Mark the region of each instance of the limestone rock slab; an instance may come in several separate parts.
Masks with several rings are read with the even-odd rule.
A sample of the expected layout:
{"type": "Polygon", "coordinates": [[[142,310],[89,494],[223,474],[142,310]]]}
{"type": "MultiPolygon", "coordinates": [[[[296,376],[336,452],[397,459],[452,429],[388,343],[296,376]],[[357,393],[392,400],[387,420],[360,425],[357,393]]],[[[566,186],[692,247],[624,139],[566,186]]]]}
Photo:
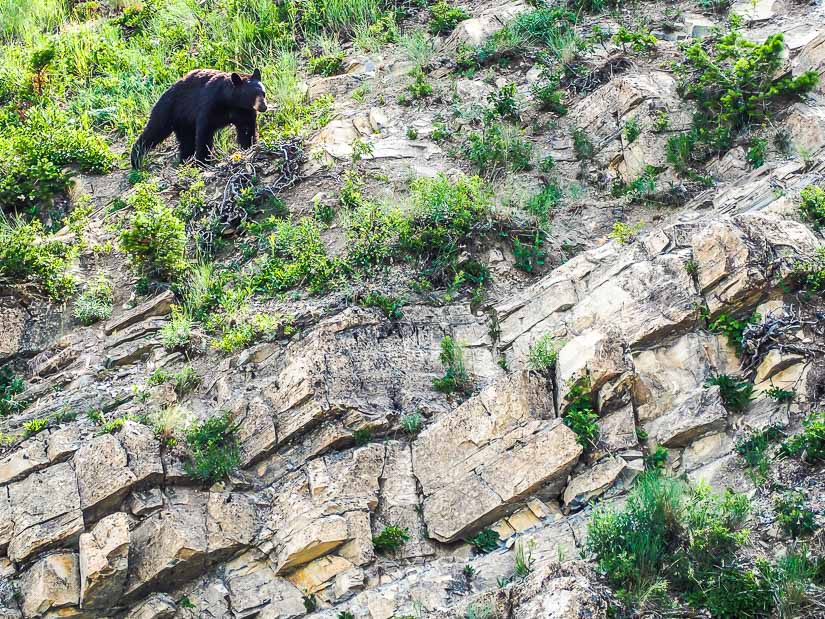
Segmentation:
{"type": "Polygon", "coordinates": [[[119,512],[106,517],[99,521],[91,531],[80,536],[79,546],[81,589],[80,595],[82,608],[96,608],[103,609],[116,605],[119,601],[124,589],[128,572],[129,538],[129,521],[125,513],[119,512]]]}

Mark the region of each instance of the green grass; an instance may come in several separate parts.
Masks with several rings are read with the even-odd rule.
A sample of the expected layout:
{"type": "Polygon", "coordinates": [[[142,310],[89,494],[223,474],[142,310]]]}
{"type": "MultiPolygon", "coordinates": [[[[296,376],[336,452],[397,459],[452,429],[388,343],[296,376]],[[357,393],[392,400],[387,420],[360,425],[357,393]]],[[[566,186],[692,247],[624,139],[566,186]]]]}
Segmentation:
{"type": "Polygon", "coordinates": [[[439,358],[445,369],[444,377],[433,379],[433,385],[436,390],[447,394],[457,393],[468,395],[472,393],[473,385],[465,366],[463,345],[449,336],[445,336],[441,342],[441,350],[439,358]]]}
{"type": "Polygon", "coordinates": [[[221,480],[238,467],[240,460],[239,450],[236,436],[237,427],[228,413],[208,419],[200,424],[191,427],[186,433],[186,441],[191,457],[186,464],[186,471],[194,479],[207,483],[213,483],[221,480]]]}
{"type": "Polygon", "coordinates": [[[784,456],[797,457],[807,462],[814,463],[825,461],[825,411],[811,412],[803,421],[803,427],[801,432],[788,438],[782,443],[780,451],[784,456]]]}
{"type": "Polygon", "coordinates": [[[562,343],[558,342],[550,333],[545,333],[534,342],[529,348],[527,364],[531,370],[544,372],[555,367],[559,349],[561,348],[562,343]]]}
{"type": "Polygon", "coordinates": [[[377,552],[398,550],[402,546],[410,539],[409,530],[395,525],[389,525],[382,530],[379,534],[373,537],[373,546],[377,552]]]}

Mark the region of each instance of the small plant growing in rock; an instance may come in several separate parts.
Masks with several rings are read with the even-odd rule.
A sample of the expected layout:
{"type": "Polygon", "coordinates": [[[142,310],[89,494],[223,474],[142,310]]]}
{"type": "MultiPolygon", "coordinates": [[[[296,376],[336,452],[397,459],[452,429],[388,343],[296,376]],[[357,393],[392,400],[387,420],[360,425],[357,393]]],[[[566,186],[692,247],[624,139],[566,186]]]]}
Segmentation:
{"type": "Polygon", "coordinates": [[[751,167],[755,169],[760,167],[764,164],[767,152],[767,140],[761,138],[757,138],[752,140],[749,148],[746,154],[746,160],[751,167]]]}
{"type": "Polygon", "coordinates": [[[590,382],[587,377],[578,381],[571,386],[567,394],[568,404],[563,414],[563,423],[569,427],[577,436],[577,442],[586,449],[595,444],[598,439],[600,431],[598,424],[598,415],[594,413],[590,390],[590,382]]]}
{"type": "Polygon", "coordinates": [[[664,469],[668,459],[668,451],[665,447],[658,445],[655,450],[645,455],[643,459],[646,470],[660,470],[664,469]]]}
{"type": "Polygon", "coordinates": [[[406,132],[406,135],[408,139],[412,140],[416,140],[418,137],[418,130],[413,127],[409,127],[406,132]]]}
{"type": "Polygon", "coordinates": [[[825,247],[819,247],[813,255],[805,259],[796,261],[793,266],[790,278],[791,282],[799,289],[808,294],[817,294],[825,291],[825,247]]]}
{"type": "Polygon", "coordinates": [[[765,394],[777,403],[788,403],[793,401],[796,396],[796,392],[793,390],[788,390],[775,386],[765,391],[765,394]]]}
{"type": "Polygon", "coordinates": [[[353,438],[355,441],[356,445],[362,446],[368,444],[372,439],[372,431],[369,427],[365,427],[357,430],[353,433],[353,438]]]}
{"type": "Polygon", "coordinates": [[[401,426],[407,434],[414,436],[419,433],[423,425],[423,418],[421,414],[417,413],[413,413],[402,416],[400,423],[401,426]]]}
{"type": "Polygon", "coordinates": [[[352,154],[352,158],[353,162],[361,161],[364,157],[373,155],[373,147],[372,143],[360,139],[360,138],[356,138],[351,142],[352,154]]]}
{"type": "Polygon", "coordinates": [[[23,423],[23,427],[26,437],[33,436],[47,428],[49,424],[49,418],[36,418],[23,423]]]}
{"type": "Polygon", "coordinates": [[[718,386],[721,398],[726,408],[731,411],[740,412],[747,408],[752,399],[753,388],[753,384],[746,380],[736,378],[726,374],[719,374],[709,378],[706,382],[706,386],[718,386]]]}
{"type": "Polygon", "coordinates": [[[191,365],[187,365],[178,372],[173,375],[174,388],[177,395],[181,397],[191,391],[200,384],[201,380],[197,373],[191,365]]]}
{"type": "Polygon", "coordinates": [[[488,112],[489,120],[499,118],[519,122],[521,114],[520,105],[517,99],[517,92],[515,83],[509,83],[492,92],[488,96],[488,102],[490,105],[488,112]]]}
{"type": "Polygon", "coordinates": [[[82,323],[87,326],[93,324],[98,321],[108,319],[111,315],[113,307],[112,288],[102,275],[96,281],[87,286],[87,289],[76,299],[73,315],[82,323]]]}
{"type": "Polygon", "coordinates": [[[556,362],[561,344],[549,333],[545,333],[535,342],[530,347],[528,353],[528,367],[533,370],[542,372],[554,368],[556,362]]]}
{"type": "Polygon", "coordinates": [[[477,571],[471,564],[466,564],[462,570],[462,573],[467,580],[471,580],[477,575],[477,571]]]}
{"type": "Polygon", "coordinates": [[[337,75],[343,71],[344,67],[344,54],[342,50],[331,54],[325,54],[315,57],[310,58],[308,62],[310,72],[317,75],[328,76],[337,75]]]}
{"type": "Polygon", "coordinates": [[[652,128],[654,132],[661,133],[667,130],[669,126],[670,120],[667,111],[661,110],[654,119],[652,128]]]}
{"type": "Polygon", "coordinates": [[[316,611],[318,607],[318,603],[316,595],[314,594],[307,594],[303,596],[303,601],[305,608],[305,610],[309,613],[316,611]]]}
{"type": "Polygon", "coordinates": [[[122,428],[125,423],[127,419],[126,417],[117,417],[105,423],[100,427],[99,434],[110,434],[118,432],[122,428]]]}
{"type": "Polygon", "coordinates": [[[743,459],[747,468],[753,472],[755,482],[760,483],[766,479],[769,470],[770,462],[767,455],[767,451],[771,442],[778,439],[782,434],[780,429],[774,426],[770,426],[761,431],[755,432],[747,437],[737,441],[735,448],[736,453],[743,459]]]}
{"type": "Polygon", "coordinates": [[[684,264],[684,268],[686,273],[693,278],[697,277],[699,270],[699,266],[698,262],[691,258],[687,260],[684,264]]]}
{"type": "Polygon", "coordinates": [[[498,548],[500,539],[500,536],[498,532],[492,529],[487,528],[482,530],[473,537],[468,539],[467,542],[473,546],[478,553],[487,554],[498,548]]]}
{"type": "Polygon", "coordinates": [[[398,549],[410,539],[409,530],[395,525],[389,525],[382,530],[378,535],[373,537],[373,545],[376,551],[392,551],[398,549]]]}
{"type": "Polygon", "coordinates": [[[349,611],[342,611],[337,614],[336,619],[355,619],[355,615],[349,611]]]}
{"type": "Polygon", "coordinates": [[[552,71],[545,67],[540,74],[539,79],[531,87],[531,93],[538,103],[539,109],[551,112],[559,116],[564,116],[567,112],[567,108],[564,104],[565,93],[561,86],[561,77],[558,72],[552,71]]]}
{"type": "Polygon", "coordinates": [[[810,221],[814,228],[818,230],[825,227],[825,189],[815,185],[810,185],[802,189],[800,194],[801,202],[799,209],[801,214],[806,220],[810,221]]]}
{"type": "Polygon", "coordinates": [[[178,605],[183,608],[191,610],[196,608],[195,604],[191,601],[189,597],[185,596],[178,600],[178,605]]]}
{"type": "Polygon", "coordinates": [[[465,614],[465,619],[492,619],[495,615],[495,609],[491,603],[482,603],[478,602],[469,605],[465,614]]]}
{"type": "Polygon", "coordinates": [[[611,231],[608,236],[610,238],[623,245],[634,241],[643,228],[643,224],[639,223],[631,225],[621,222],[615,222],[611,231]]]}
{"type": "Polygon", "coordinates": [[[189,475],[197,480],[208,483],[214,483],[224,478],[231,472],[236,469],[240,462],[240,457],[237,439],[237,427],[229,414],[225,414],[208,419],[190,428],[186,434],[186,441],[191,454],[191,459],[186,465],[186,470],[189,475]]]}
{"type": "Polygon", "coordinates": [[[514,577],[524,579],[533,571],[534,560],[532,556],[532,550],[535,544],[532,539],[526,544],[527,548],[525,550],[525,544],[523,539],[519,539],[516,543],[515,548],[515,556],[514,577]]]}
{"type": "Polygon", "coordinates": [[[370,292],[361,299],[361,304],[366,307],[377,307],[383,312],[388,319],[393,320],[398,320],[402,318],[403,314],[402,308],[406,304],[406,300],[389,296],[376,292],[370,292]]]}
{"type": "Polygon", "coordinates": [[[592,142],[587,135],[582,129],[577,127],[572,132],[573,147],[576,158],[581,161],[591,160],[595,154],[595,148],[592,142]]]}
{"type": "Polygon", "coordinates": [[[492,178],[508,170],[517,172],[526,170],[530,168],[533,145],[522,137],[522,133],[518,127],[496,122],[488,122],[480,132],[474,131],[469,134],[464,149],[464,154],[475,167],[488,178],[492,178]]]}
{"type": "Polygon", "coordinates": [[[627,143],[630,144],[636,141],[641,134],[641,129],[638,123],[638,119],[632,118],[625,122],[623,129],[624,137],[627,143]]]}
{"type": "Polygon", "coordinates": [[[190,341],[193,324],[192,319],[184,312],[176,308],[173,312],[172,317],[168,323],[164,324],[160,331],[160,338],[163,346],[167,351],[184,350],[190,341]]]}
{"type": "Polygon", "coordinates": [[[430,6],[430,32],[435,35],[440,34],[446,34],[452,31],[458,23],[469,18],[469,16],[463,8],[451,6],[444,0],[439,1],[430,6]]]}
{"type": "Polygon", "coordinates": [[[441,342],[441,352],[439,357],[446,371],[444,376],[433,380],[433,385],[436,390],[446,394],[457,393],[468,395],[472,392],[472,384],[465,368],[463,346],[451,337],[446,335],[441,342]]]}
{"type": "Polygon", "coordinates": [[[777,521],[784,533],[795,539],[815,532],[817,528],[814,512],[809,507],[804,494],[800,491],[790,491],[775,499],[774,504],[777,521]]]}
{"type": "Polygon", "coordinates": [[[752,324],[757,324],[761,321],[761,317],[758,313],[754,313],[745,319],[738,319],[727,313],[722,313],[708,325],[709,330],[714,333],[720,333],[725,335],[729,343],[735,346],[738,353],[741,354],[743,349],[744,337],[745,332],[748,326],[752,324]]]}
{"type": "Polygon", "coordinates": [[[647,30],[641,30],[633,31],[621,26],[613,37],[613,42],[618,45],[621,45],[623,51],[627,52],[627,45],[634,53],[647,53],[652,51],[656,48],[657,38],[647,30]]]}
{"type": "Polygon", "coordinates": [[[25,403],[15,397],[24,391],[24,383],[22,379],[14,373],[11,367],[7,365],[0,368],[0,416],[4,416],[12,413],[16,413],[24,407],[25,403]]]}
{"type": "Polygon", "coordinates": [[[316,200],[314,203],[314,216],[317,221],[328,225],[333,221],[335,214],[334,208],[321,200],[316,200]]]}
{"type": "Polygon", "coordinates": [[[98,425],[101,425],[106,421],[102,411],[98,409],[91,409],[86,412],[86,415],[89,420],[98,425]]]}
{"type": "Polygon", "coordinates": [[[541,159],[538,166],[539,171],[545,174],[550,173],[555,167],[555,161],[551,154],[541,159]]]}
{"type": "Polygon", "coordinates": [[[803,422],[803,431],[785,440],[782,445],[780,451],[785,456],[797,457],[811,463],[825,461],[825,411],[811,413],[803,422]]]}
{"type": "Polygon", "coordinates": [[[425,73],[421,69],[417,69],[412,72],[413,80],[408,86],[406,90],[412,100],[420,100],[429,97],[434,93],[432,85],[427,80],[425,73]]]}

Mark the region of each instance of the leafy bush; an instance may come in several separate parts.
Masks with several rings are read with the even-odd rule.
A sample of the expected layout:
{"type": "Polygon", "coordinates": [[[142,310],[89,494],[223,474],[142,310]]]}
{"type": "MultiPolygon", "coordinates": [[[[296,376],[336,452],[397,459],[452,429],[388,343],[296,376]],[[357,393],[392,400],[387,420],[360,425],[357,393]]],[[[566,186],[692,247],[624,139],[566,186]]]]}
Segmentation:
{"type": "Polygon", "coordinates": [[[748,531],[741,529],[749,510],[747,497],[729,492],[723,496],[713,495],[707,486],[690,487],[685,481],[665,476],[657,471],[649,471],[639,476],[622,510],[603,508],[596,511],[589,524],[587,546],[596,556],[599,567],[624,598],[631,601],[657,591],[663,602],[674,594],[681,595],[694,607],[709,609],[713,617],[750,617],[752,609],[771,608],[771,596],[761,587],[751,586],[762,579],[757,573],[739,568],[735,559],[736,550],[748,540],[748,531]],[[720,596],[736,595],[736,600],[727,600],[720,596]]]}
{"type": "Polygon", "coordinates": [[[35,418],[23,423],[23,428],[26,436],[29,437],[34,435],[46,429],[49,425],[49,418],[35,418]]]}
{"type": "Polygon", "coordinates": [[[409,530],[395,525],[389,525],[382,530],[378,535],[373,537],[373,545],[376,551],[390,551],[398,549],[410,539],[409,530]]]}
{"type": "Polygon", "coordinates": [[[87,286],[87,289],[76,299],[73,315],[85,325],[90,325],[98,321],[107,319],[111,316],[113,305],[112,288],[102,275],[96,281],[87,286]]]}
{"type": "Polygon", "coordinates": [[[783,455],[797,457],[812,463],[825,460],[825,412],[812,412],[803,421],[803,428],[802,432],[788,438],[782,445],[780,450],[783,455]]]}
{"type": "Polygon", "coordinates": [[[814,512],[809,508],[804,494],[800,491],[791,491],[784,494],[774,500],[774,506],[778,523],[784,532],[795,539],[815,532],[817,528],[814,512]]]}
{"type": "Polygon", "coordinates": [[[564,104],[565,92],[561,86],[561,76],[556,72],[544,67],[541,72],[538,80],[533,83],[531,87],[531,92],[539,104],[539,109],[552,112],[560,116],[567,114],[567,108],[564,104]]]}
{"type": "Polygon", "coordinates": [[[562,190],[556,180],[551,180],[542,187],[538,193],[529,198],[525,206],[526,210],[537,217],[544,224],[548,223],[550,212],[561,202],[562,196],[562,190]]]}
{"type": "Polygon", "coordinates": [[[213,483],[219,481],[236,469],[240,462],[239,449],[236,434],[238,430],[228,413],[208,419],[200,424],[194,426],[186,432],[186,441],[191,454],[191,461],[186,463],[186,472],[195,479],[204,482],[213,483]]]}
{"type": "Polygon", "coordinates": [[[500,536],[498,532],[492,529],[487,528],[482,530],[473,537],[467,540],[479,553],[486,554],[498,548],[500,539],[500,536]]]}
{"type": "Polygon", "coordinates": [[[551,333],[545,333],[530,346],[528,353],[528,359],[527,363],[529,368],[536,371],[544,371],[551,369],[555,366],[558,354],[561,344],[553,337],[551,333]]]}
{"type": "Polygon", "coordinates": [[[464,364],[463,346],[448,335],[441,340],[441,352],[439,358],[446,370],[445,375],[441,378],[433,379],[433,385],[436,390],[446,394],[457,393],[468,395],[472,393],[473,386],[464,364]]]}
{"type": "Polygon", "coordinates": [[[760,167],[764,164],[767,152],[767,140],[760,138],[753,139],[746,155],[746,160],[753,169],[760,167]]]}
{"type": "Polygon", "coordinates": [[[623,245],[634,241],[643,228],[643,224],[639,223],[631,225],[621,222],[615,222],[611,231],[608,236],[610,238],[623,245]]]}
{"type": "Polygon", "coordinates": [[[367,307],[379,307],[388,319],[395,320],[401,319],[404,315],[402,310],[406,300],[388,296],[375,292],[370,292],[361,299],[361,304],[367,307]]]}
{"type": "Polygon", "coordinates": [[[825,247],[819,247],[813,255],[805,259],[799,260],[794,263],[790,278],[795,285],[803,291],[811,294],[815,294],[825,292],[825,247]]]}
{"type": "Polygon", "coordinates": [[[595,147],[585,132],[581,129],[577,127],[572,131],[573,148],[577,159],[583,161],[592,159],[595,153],[595,147]]]}
{"type": "Polygon", "coordinates": [[[775,78],[783,62],[784,42],[782,33],[769,36],[764,43],[753,43],[734,29],[729,32],[693,42],[685,47],[683,62],[673,65],[680,79],[679,88],[684,97],[697,101],[699,111],[694,120],[697,139],[717,150],[729,147],[736,132],[753,122],[762,120],[770,113],[771,105],[778,100],[801,95],[813,90],[820,76],[814,71],[808,71],[794,78],[786,76],[775,78]]]}
{"type": "Polygon", "coordinates": [[[433,94],[433,87],[427,80],[425,73],[419,68],[412,71],[413,80],[407,87],[406,89],[411,99],[416,100],[427,98],[433,94]]]}
{"type": "Polygon", "coordinates": [[[503,172],[510,170],[517,172],[526,170],[530,168],[533,147],[531,143],[522,138],[520,131],[517,127],[495,123],[487,123],[480,132],[471,132],[468,136],[468,141],[464,148],[465,156],[475,165],[479,172],[491,178],[503,172]]]}
{"type": "Polygon", "coordinates": [[[190,340],[193,323],[192,318],[175,306],[170,321],[162,326],[160,332],[160,337],[163,347],[168,351],[181,350],[186,348],[190,340]]]}
{"type": "Polygon", "coordinates": [[[191,391],[200,384],[201,379],[192,366],[186,365],[179,371],[175,373],[172,377],[176,394],[181,397],[191,391]]]}
{"type": "Polygon", "coordinates": [[[802,189],[800,193],[801,201],[800,207],[800,212],[805,219],[811,222],[814,228],[818,230],[825,227],[825,189],[815,185],[809,185],[802,189]]]}
{"type": "Polygon", "coordinates": [[[668,450],[664,447],[658,444],[655,449],[650,453],[646,454],[643,458],[646,470],[660,470],[664,469],[668,459],[668,450]]]}
{"type": "Polygon", "coordinates": [[[333,54],[328,54],[310,58],[308,64],[311,73],[324,76],[332,76],[343,72],[344,66],[344,52],[338,52],[333,54]]]}
{"type": "Polygon", "coordinates": [[[796,392],[793,390],[787,390],[775,386],[766,390],[765,394],[773,400],[779,403],[792,402],[796,396],[796,392]]]}
{"type": "Polygon", "coordinates": [[[633,118],[625,122],[623,127],[623,131],[625,139],[628,144],[633,143],[640,136],[641,132],[637,119],[633,118]]]}
{"type": "Polygon", "coordinates": [[[497,118],[518,122],[520,119],[520,104],[517,98],[517,92],[515,83],[509,83],[496,90],[495,90],[488,95],[488,102],[490,106],[487,112],[487,116],[489,120],[497,118]]]}
{"type": "Polygon", "coordinates": [[[637,53],[648,53],[656,49],[657,38],[647,30],[629,30],[622,25],[613,37],[613,43],[622,46],[623,51],[626,51],[626,46],[630,45],[631,50],[637,53]]]}
{"type": "Polygon", "coordinates": [[[174,281],[182,274],[186,266],[185,254],[186,244],[186,237],[184,224],[164,202],[159,194],[157,185],[149,181],[135,185],[134,192],[126,201],[127,205],[134,209],[134,214],[129,223],[120,233],[120,243],[123,250],[129,254],[134,265],[146,276],[159,278],[166,281],[174,281]]]}
{"type": "Polygon", "coordinates": [[[413,435],[417,434],[421,430],[423,423],[423,417],[418,413],[412,413],[403,416],[400,421],[400,425],[408,434],[413,435]]]}
{"type": "Polygon", "coordinates": [[[10,366],[7,365],[0,368],[0,416],[16,413],[24,407],[25,403],[19,400],[15,397],[24,391],[24,384],[23,379],[16,375],[10,366]]]}
{"type": "Polygon", "coordinates": [[[739,440],[736,444],[735,449],[736,453],[742,457],[746,466],[754,471],[758,481],[764,480],[767,476],[769,468],[770,462],[767,456],[767,451],[771,442],[777,439],[781,436],[781,432],[778,427],[771,426],[761,431],[752,434],[746,438],[739,440]]]}
{"type": "Polygon", "coordinates": [[[758,324],[761,320],[761,315],[754,313],[745,319],[738,319],[726,313],[722,313],[713,321],[709,325],[709,330],[715,333],[721,333],[725,335],[729,343],[735,346],[738,353],[742,355],[744,333],[748,326],[754,324],[758,324]]]}
{"type": "Polygon", "coordinates": [[[432,34],[445,34],[451,32],[459,22],[466,20],[470,17],[465,10],[459,7],[452,6],[444,0],[439,0],[435,4],[431,5],[429,10],[431,15],[429,27],[432,34]]]}
{"type": "Polygon", "coordinates": [[[222,321],[221,317],[216,317],[211,325],[220,335],[212,344],[214,348],[225,354],[231,354],[247,347],[257,339],[264,337],[271,340],[280,335],[288,335],[293,332],[292,317],[279,314],[269,314],[257,313],[250,316],[236,316],[227,321],[222,321]]]}
{"type": "Polygon", "coordinates": [[[747,380],[734,378],[726,374],[720,374],[709,378],[706,382],[706,386],[718,386],[721,398],[726,408],[731,411],[738,412],[745,410],[752,400],[753,384],[747,380]]]}
{"type": "Polygon", "coordinates": [[[589,379],[585,378],[580,380],[571,386],[566,396],[568,403],[562,415],[563,423],[569,427],[577,436],[577,441],[585,450],[594,445],[598,439],[600,431],[598,424],[598,415],[594,412],[590,390],[590,384],[589,379]]]}
{"type": "Polygon", "coordinates": [[[71,247],[61,242],[48,239],[40,222],[36,220],[26,223],[21,218],[10,220],[0,213],[0,280],[9,283],[32,281],[42,285],[49,296],[56,300],[61,300],[71,295],[75,287],[75,280],[67,271],[74,253],[71,247]]]}
{"type": "Polygon", "coordinates": [[[531,273],[544,264],[545,260],[546,254],[543,248],[544,237],[541,231],[537,231],[527,243],[523,242],[517,235],[512,236],[513,251],[516,268],[531,273]]]}

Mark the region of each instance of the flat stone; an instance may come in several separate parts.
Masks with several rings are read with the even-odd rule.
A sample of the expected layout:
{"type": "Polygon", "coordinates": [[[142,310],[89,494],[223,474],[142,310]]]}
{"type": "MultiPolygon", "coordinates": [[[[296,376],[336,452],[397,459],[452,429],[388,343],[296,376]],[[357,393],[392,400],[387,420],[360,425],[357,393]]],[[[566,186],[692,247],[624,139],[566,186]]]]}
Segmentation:
{"type": "Polygon", "coordinates": [[[175,299],[174,293],[169,289],[131,309],[116,315],[106,323],[104,330],[107,335],[120,331],[131,325],[142,321],[148,318],[167,315],[171,313],[171,308],[175,299]]]}
{"type": "Polygon", "coordinates": [[[171,619],[175,614],[177,609],[174,601],[169,595],[161,593],[155,593],[150,595],[144,600],[137,604],[126,616],[127,619],[171,619]]]}
{"type": "Polygon", "coordinates": [[[655,443],[668,447],[681,447],[686,446],[701,435],[719,431],[724,428],[728,414],[722,402],[718,387],[714,386],[708,389],[700,391],[694,394],[674,410],[654,420],[646,425],[646,429],[650,437],[655,443]]]}
{"type": "Polygon", "coordinates": [[[91,531],[80,536],[79,545],[81,589],[80,593],[81,607],[85,609],[105,609],[118,604],[123,593],[128,572],[129,540],[129,520],[125,513],[119,512],[106,517],[99,521],[91,531]]]}
{"type": "Polygon", "coordinates": [[[0,459],[0,486],[20,479],[31,473],[44,468],[49,465],[49,459],[46,452],[46,446],[43,437],[38,436],[24,442],[13,452],[0,459]]]}
{"type": "Polygon", "coordinates": [[[79,580],[78,555],[69,551],[46,556],[35,563],[21,576],[20,589],[22,596],[21,608],[25,617],[39,617],[50,611],[72,606],[77,606],[79,602],[79,580]]]}
{"type": "Polygon", "coordinates": [[[635,477],[636,471],[628,467],[628,463],[621,457],[608,457],[572,479],[565,490],[563,497],[564,503],[567,508],[576,510],[584,507],[593,499],[602,495],[617,481],[628,481],[635,477]]]}

